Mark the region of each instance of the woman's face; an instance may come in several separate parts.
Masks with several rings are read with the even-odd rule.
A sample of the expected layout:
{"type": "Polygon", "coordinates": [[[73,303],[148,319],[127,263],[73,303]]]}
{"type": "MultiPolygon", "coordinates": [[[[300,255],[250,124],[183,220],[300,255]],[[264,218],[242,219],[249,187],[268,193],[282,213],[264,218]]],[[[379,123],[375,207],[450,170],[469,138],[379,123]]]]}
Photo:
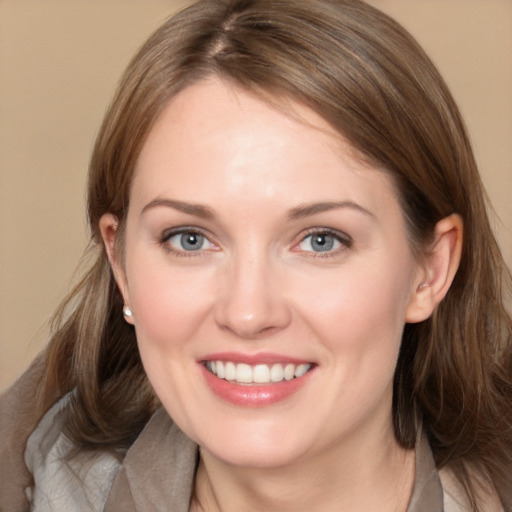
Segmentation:
{"type": "Polygon", "coordinates": [[[125,267],[116,274],[127,304],[131,306],[141,356],[149,379],[166,409],[182,430],[214,456],[234,465],[265,467],[289,464],[327,453],[366,437],[391,433],[392,383],[403,327],[422,276],[409,247],[404,220],[392,182],[384,172],[364,167],[328,125],[308,109],[295,104],[294,110],[303,120],[288,116],[252,96],[213,78],[185,89],[171,101],[152,130],[140,156],[132,188],[125,238],[125,267]]]}

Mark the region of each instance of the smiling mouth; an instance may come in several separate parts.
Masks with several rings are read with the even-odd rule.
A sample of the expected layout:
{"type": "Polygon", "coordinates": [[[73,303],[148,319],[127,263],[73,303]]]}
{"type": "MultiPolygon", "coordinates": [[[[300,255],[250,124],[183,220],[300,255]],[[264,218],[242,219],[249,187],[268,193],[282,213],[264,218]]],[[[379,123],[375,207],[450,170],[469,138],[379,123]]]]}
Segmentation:
{"type": "Polygon", "coordinates": [[[314,366],[310,363],[295,364],[289,363],[284,364],[276,363],[271,365],[263,364],[251,365],[243,363],[236,363],[229,361],[206,361],[204,364],[207,370],[221,379],[234,382],[241,384],[267,384],[278,383],[284,381],[290,381],[303,376],[314,366]]]}

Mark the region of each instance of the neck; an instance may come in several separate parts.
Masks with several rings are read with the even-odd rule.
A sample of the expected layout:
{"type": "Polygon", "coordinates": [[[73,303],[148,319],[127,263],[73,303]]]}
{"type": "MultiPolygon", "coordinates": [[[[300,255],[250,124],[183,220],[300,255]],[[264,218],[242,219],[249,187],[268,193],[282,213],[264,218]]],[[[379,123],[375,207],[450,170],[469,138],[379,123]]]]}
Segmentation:
{"type": "Polygon", "coordinates": [[[196,479],[195,493],[190,510],[202,510],[206,512],[294,512],[298,510],[314,510],[318,512],[376,510],[383,512],[401,512],[406,511],[414,483],[415,459],[414,451],[401,448],[396,441],[391,426],[378,437],[364,443],[359,439],[353,438],[322,453],[283,467],[263,468],[242,468],[229,465],[203,449],[196,479]]]}

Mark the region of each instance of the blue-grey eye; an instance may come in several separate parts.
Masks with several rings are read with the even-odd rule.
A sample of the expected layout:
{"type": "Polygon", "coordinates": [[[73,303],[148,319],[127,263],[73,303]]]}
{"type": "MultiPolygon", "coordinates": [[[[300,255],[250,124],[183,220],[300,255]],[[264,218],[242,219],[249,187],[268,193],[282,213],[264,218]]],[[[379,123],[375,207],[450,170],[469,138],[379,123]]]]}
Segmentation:
{"type": "Polygon", "coordinates": [[[169,237],[168,242],[175,250],[182,251],[198,251],[202,249],[207,249],[210,247],[210,243],[206,237],[200,233],[191,231],[181,232],[169,237]]]}
{"type": "Polygon", "coordinates": [[[342,244],[339,238],[333,234],[326,232],[317,232],[319,233],[314,233],[307,236],[300,242],[299,246],[300,250],[304,251],[315,252],[328,252],[340,248],[342,244]]]}

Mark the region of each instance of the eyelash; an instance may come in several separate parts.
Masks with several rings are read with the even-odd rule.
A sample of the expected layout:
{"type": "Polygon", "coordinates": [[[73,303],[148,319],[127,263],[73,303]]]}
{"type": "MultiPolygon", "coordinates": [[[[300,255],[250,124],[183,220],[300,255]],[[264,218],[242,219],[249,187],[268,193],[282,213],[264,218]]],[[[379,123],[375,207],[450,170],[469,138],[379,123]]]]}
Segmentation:
{"type": "MultiPolygon", "coordinates": [[[[317,236],[331,236],[334,240],[340,244],[339,248],[333,250],[321,251],[303,251],[301,252],[306,253],[307,257],[318,258],[330,258],[338,256],[345,251],[353,246],[353,239],[348,235],[339,231],[327,228],[313,228],[300,235],[300,238],[298,242],[294,244],[294,248],[298,248],[303,243],[310,237],[317,236]]],[[[301,250],[296,249],[296,253],[301,250]]]]}
{"type": "Polygon", "coordinates": [[[167,252],[177,257],[195,257],[200,255],[204,255],[204,250],[199,249],[196,251],[189,251],[177,249],[171,246],[169,242],[173,237],[184,234],[193,235],[198,235],[205,238],[209,243],[213,245],[208,235],[196,228],[190,227],[185,227],[180,228],[165,232],[159,239],[159,244],[162,245],[167,252]]]}
{"type": "MultiPolygon", "coordinates": [[[[326,258],[338,256],[339,254],[352,247],[353,241],[351,237],[344,233],[336,230],[325,228],[313,228],[301,234],[297,242],[294,242],[292,252],[304,252],[308,257],[317,258],[326,258]],[[340,247],[333,250],[319,251],[308,251],[299,249],[300,244],[304,243],[309,237],[318,236],[329,236],[339,243],[340,247]]],[[[171,246],[169,242],[173,237],[185,234],[194,235],[198,235],[204,238],[209,244],[214,245],[210,240],[209,236],[197,228],[187,226],[165,232],[160,238],[158,242],[169,253],[177,257],[190,257],[203,256],[206,251],[201,249],[188,251],[177,249],[171,246]]]]}

